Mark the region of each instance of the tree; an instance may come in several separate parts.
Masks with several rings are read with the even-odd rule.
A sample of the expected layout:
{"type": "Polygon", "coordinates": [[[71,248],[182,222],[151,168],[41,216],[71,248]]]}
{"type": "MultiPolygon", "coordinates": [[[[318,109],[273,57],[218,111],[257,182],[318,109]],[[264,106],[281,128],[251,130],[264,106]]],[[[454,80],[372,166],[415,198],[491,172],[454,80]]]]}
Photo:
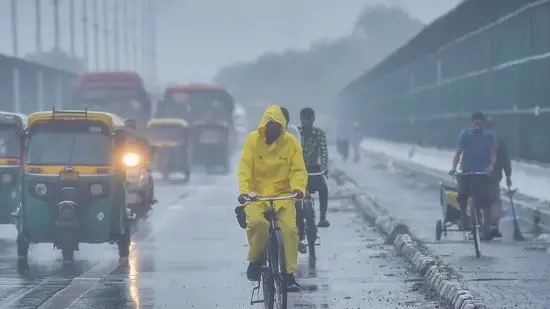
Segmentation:
{"type": "Polygon", "coordinates": [[[281,104],[288,107],[309,105],[317,108],[326,107],[333,102],[337,93],[350,82],[381,60],[423,28],[422,23],[414,19],[401,9],[378,6],[376,7],[367,7],[360,15],[355,25],[353,34],[336,40],[316,42],[306,51],[296,51],[292,50],[282,53],[266,53],[252,62],[236,64],[219,69],[214,81],[231,90],[241,103],[266,101],[281,104]]]}

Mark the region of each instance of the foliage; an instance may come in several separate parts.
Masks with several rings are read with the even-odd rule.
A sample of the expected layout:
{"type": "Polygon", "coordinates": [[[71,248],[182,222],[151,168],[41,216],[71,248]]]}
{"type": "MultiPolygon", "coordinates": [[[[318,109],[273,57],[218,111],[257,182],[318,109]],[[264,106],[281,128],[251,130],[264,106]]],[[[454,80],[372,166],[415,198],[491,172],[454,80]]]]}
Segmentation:
{"type": "Polygon", "coordinates": [[[303,51],[291,50],[281,53],[266,53],[252,62],[235,64],[227,67],[221,68],[214,81],[230,89],[241,103],[266,101],[289,106],[301,106],[308,105],[317,107],[326,106],[332,102],[337,92],[354,79],[378,62],[421,30],[423,26],[421,22],[411,17],[400,8],[380,6],[365,8],[355,23],[353,34],[332,41],[326,40],[312,44],[308,50],[303,51]]]}

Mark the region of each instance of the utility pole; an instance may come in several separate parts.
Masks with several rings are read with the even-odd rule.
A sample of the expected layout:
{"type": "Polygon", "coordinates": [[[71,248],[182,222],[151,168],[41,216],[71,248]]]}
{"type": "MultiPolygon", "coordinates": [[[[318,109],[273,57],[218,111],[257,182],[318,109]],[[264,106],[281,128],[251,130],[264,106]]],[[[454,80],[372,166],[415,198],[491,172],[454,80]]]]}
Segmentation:
{"type": "Polygon", "coordinates": [[[70,34],[70,51],[72,59],[76,58],[75,34],[75,4],[74,0],[69,0],[69,24],[70,30],[69,28],[70,34]]]}
{"type": "Polygon", "coordinates": [[[109,72],[111,65],[110,61],[109,44],[109,9],[107,4],[109,0],[103,0],[103,38],[105,46],[105,70],[109,72]]]}
{"type": "Polygon", "coordinates": [[[18,35],[18,23],[17,12],[18,14],[17,5],[17,0],[12,0],[11,3],[11,24],[12,38],[12,42],[13,56],[15,57],[19,57],[18,35]]]}
{"type": "Polygon", "coordinates": [[[54,50],[59,51],[60,51],[60,35],[59,14],[59,0],[52,0],[53,1],[54,17],[54,38],[55,42],[54,46],[54,50]]]}
{"type": "MultiPolygon", "coordinates": [[[[89,35],[88,26],[88,17],[87,0],[83,0],[82,7],[82,25],[83,47],[83,55],[87,70],[88,69],[90,68],[89,61],[89,50],[88,33],[89,35]]],[[[39,1],[41,0],[36,0],[39,1]]]]}
{"type": "Polygon", "coordinates": [[[100,71],[100,66],[99,45],[99,15],[98,0],[91,0],[93,1],[94,19],[93,30],[94,28],[94,51],[95,65],[96,71],[100,71]]]}
{"type": "Polygon", "coordinates": [[[138,46],[139,48],[138,41],[138,33],[137,29],[138,25],[138,1],[135,0],[131,2],[133,2],[132,11],[132,20],[131,24],[132,36],[132,70],[137,72],[138,70],[138,46]]]}
{"type": "Polygon", "coordinates": [[[120,68],[120,40],[119,19],[119,1],[117,0],[118,1],[114,1],[114,16],[113,20],[114,24],[113,28],[114,34],[114,50],[115,56],[114,63],[114,67],[117,72],[120,68]]]}
{"type": "Polygon", "coordinates": [[[35,31],[36,39],[35,43],[36,45],[35,47],[36,51],[34,51],[38,54],[42,52],[42,36],[41,27],[42,23],[41,8],[41,1],[39,0],[35,0],[35,31]]]}
{"type": "Polygon", "coordinates": [[[148,41],[147,36],[147,32],[149,28],[148,22],[149,20],[147,12],[146,0],[141,0],[141,20],[140,24],[141,34],[141,42],[140,46],[141,56],[141,75],[147,75],[147,71],[148,51],[147,45],[148,41]]]}
{"type": "Polygon", "coordinates": [[[123,43],[123,57],[125,60],[124,68],[127,69],[131,67],[131,62],[129,50],[129,27],[130,29],[128,14],[129,7],[128,4],[128,0],[123,0],[123,21],[122,25],[123,27],[122,31],[123,43]]]}
{"type": "Polygon", "coordinates": [[[150,34],[150,41],[148,45],[150,46],[150,62],[151,78],[153,85],[156,85],[157,79],[157,24],[158,8],[155,2],[149,2],[151,5],[151,11],[150,34]]]}

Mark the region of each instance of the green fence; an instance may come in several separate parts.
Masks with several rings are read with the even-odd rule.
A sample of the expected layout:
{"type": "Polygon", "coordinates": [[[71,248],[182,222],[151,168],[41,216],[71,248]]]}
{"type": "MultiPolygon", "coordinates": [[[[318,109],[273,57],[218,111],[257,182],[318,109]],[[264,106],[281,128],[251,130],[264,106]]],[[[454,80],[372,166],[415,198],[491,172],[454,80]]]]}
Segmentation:
{"type": "Polygon", "coordinates": [[[425,144],[441,147],[454,147],[459,131],[467,125],[469,116],[473,110],[483,111],[490,115],[500,136],[507,142],[514,157],[539,161],[550,161],[550,1],[519,1],[515,3],[528,3],[513,10],[487,23],[484,27],[464,35],[394,70],[382,73],[346,91],[340,98],[348,113],[347,118],[354,118],[362,122],[365,134],[373,137],[406,142],[415,142],[420,140],[425,144]]]}

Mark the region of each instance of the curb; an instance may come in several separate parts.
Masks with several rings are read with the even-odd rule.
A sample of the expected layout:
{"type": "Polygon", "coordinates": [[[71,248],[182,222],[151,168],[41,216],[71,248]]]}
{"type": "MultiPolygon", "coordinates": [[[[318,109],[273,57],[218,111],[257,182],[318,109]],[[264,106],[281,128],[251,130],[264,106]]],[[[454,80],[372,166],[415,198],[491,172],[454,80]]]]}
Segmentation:
{"type": "MultiPolygon", "coordinates": [[[[534,198],[525,195],[521,196],[521,191],[515,199],[516,212],[518,216],[518,220],[522,220],[532,225],[532,229],[531,233],[535,237],[545,233],[550,233],[550,213],[548,210],[548,201],[540,201],[534,198]]],[[[378,152],[370,150],[362,149],[364,154],[376,162],[381,165],[386,165],[391,161],[391,165],[401,170],[416,174],[424,179],[429,184],[438,186],[440,182],[450,185],[453,183],[443,177],[444,173],[420,165],[416,163],[403,160],[378,152]]],[[[502,197],[503,201],[508,201],[508,197],[504,194],[502,197]]]]}
{"type": "MultiPolygon", "coordinates": [[[[423,249],[421,244],[415,240],[408,227],[397,219],[393,217],[386,215],[382,207],[370,196],[363,194],[359,196],[355,195],[352,199],[355,206],[364,215],[366,219],[372,223],[386,235],[388,236],[387,243],[392,244],[398,254],[404,257],[413,267],[415,271],[423,277],[424,281],[444,302],[449,304],[449,308],[456,309],[488,309],[480,300],[476,299],[472,292],[459,281],[457,275],[448,265],[444,265],[439,258],[430,255],[423,249]]],[[[339,171],[344,175],[343,171],[339,171]]]]}

